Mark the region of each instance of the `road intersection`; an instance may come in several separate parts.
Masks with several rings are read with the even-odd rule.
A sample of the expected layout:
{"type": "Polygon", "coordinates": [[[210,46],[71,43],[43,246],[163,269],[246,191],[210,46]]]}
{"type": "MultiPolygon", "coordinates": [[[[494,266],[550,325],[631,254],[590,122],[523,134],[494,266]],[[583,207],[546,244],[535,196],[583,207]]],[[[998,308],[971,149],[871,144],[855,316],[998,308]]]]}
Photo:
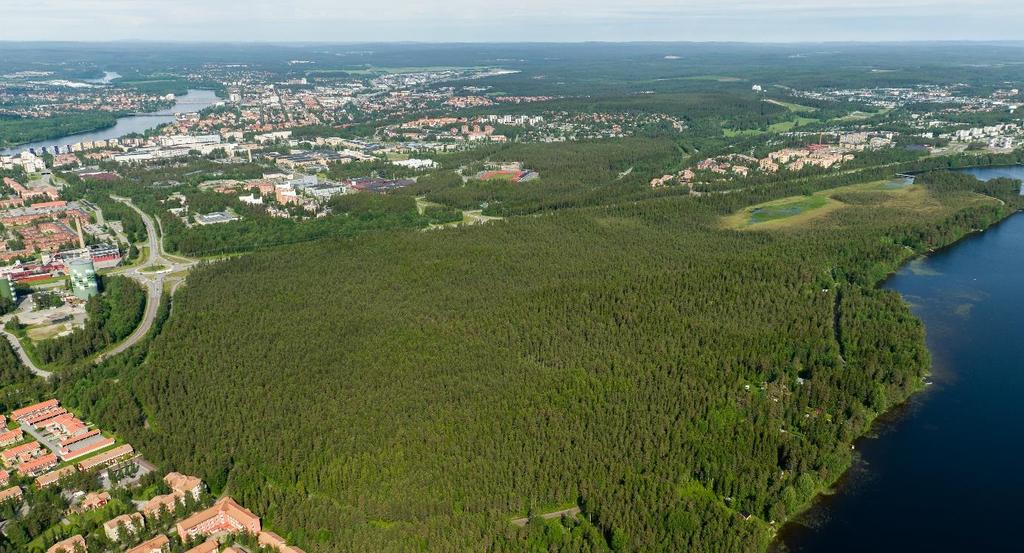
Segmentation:
{"type": "MultiPolygon", "coordinates": [[[[198,261],[168,254],[164,251],[160,232],[162,228],[151,216],[140,209],[127,198],[111,196],[114,200],[123,203],[138,213],[144,224],[147,234],[147,256],[142,262],[132,266],[117,269],[109,273],[125,276],[138,282],[147,292],[146,304],[142,320],[132,333],[116,345],[94,357],[95,364],[127,350],[139,342],[148,334],[156,319],[165,288],[169,289],[172,294],[184,280],[187,273],[198,261]]],[[[48,380],[53,374],[38,367],[29,356],[16,336],[3,329],[2,325],[25,309],[24,303],[18,310],[0,318],[0,331],[10,343],[22,362],[33,373],[48,380]]]]}

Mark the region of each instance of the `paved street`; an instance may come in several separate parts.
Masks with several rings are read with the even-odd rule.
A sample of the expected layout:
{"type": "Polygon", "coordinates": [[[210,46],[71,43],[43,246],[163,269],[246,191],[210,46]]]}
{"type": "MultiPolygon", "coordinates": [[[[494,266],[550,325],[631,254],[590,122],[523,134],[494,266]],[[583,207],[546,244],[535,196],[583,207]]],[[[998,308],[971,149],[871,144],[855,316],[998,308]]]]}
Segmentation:
{"type": "MultiPolygon", "coordinates": [[[[123,268],[110,272],[134,279],[147,290],[147,300],[142,320],[137,328],[124,340],[95,357],[96,363],[126,350],[135,345],[145,337],[154,324],[164,291],[164,286],[168,285],[173,293],[184,280],[184,275],[197,261],[177,256],[169,256],[163,249],[160,232],[152,217],[133,204],[130,199],[112,196],[115,200],[126,204],[138,213],[146,226],[148,251],[146,259],[136,266],[123,268]]],[[[17,337],[1,328],[6,321],[31,308],[24,303],[16,311],[0,318],[0,331],[10,343],[24,365],[36,375],[47,379],[53,376],[51,372],[40,369],[28,356],[17,337]]]]}
{"type": "Polygon", "coordinates": [[[142,321],[132,334],[119,344],[95,357],[97,363],[108,357],[121,353],[136,344],[146,336],[155,321],[164,290],[165,283],[175,289],[184,277],[179,275],[192,267],[196,261],[178,257],[169,257],[163,249],[161,236],[156,224],[150,215],[141,210],[127,198],[112,196],[110,197],[127,205],[137,212],[143,220],[147,233],[148,252],[147,257],[141,264],[116,273],[134,279],[147,289],[147,302],[142,321]]]}

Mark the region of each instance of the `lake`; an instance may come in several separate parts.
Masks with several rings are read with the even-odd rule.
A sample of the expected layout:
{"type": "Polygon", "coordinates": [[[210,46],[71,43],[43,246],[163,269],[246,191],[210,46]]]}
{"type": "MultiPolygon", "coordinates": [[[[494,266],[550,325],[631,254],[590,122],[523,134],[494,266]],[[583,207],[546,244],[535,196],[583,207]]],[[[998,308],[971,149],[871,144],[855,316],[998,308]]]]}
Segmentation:
{"type": "MultiPolygon", "coordinates": [[[[69,144],[87,141],[106,140],[112,138],[117,138],[132,133],[142,133],[150,129],[175,120],[174,114],[184,112],[194,112],[211,106],[220,101],[212,90],[193,90],[189,89],[187,94],[176,98],[175,105],[171,108],[142,115],[128,116],[119,118],[114,126],[93,132],[79,133],[58,138],[25,144],[4,150],[0,150],[0,154],[7,155],[13,155],[32,148],[38,152],[45,146],[51,153],[54,147],[59,145],[62,150],[69,144]]],[[[113,76],[108,73],[107,78],[113,76]]]]}
{"type": "MultiPolygon", "coordinates": [[[[873,435],[857,442],[857,460],[834,494],[821,498],[805,516],[781,529],[778,550],[800,552],[925,551],[933,552],[1024,551],[1015,529],[1019,523],[1018,500],[1024,496],[1024,353],[1024,214],[1017,214],[998,225],[931,256],[911,262],[884,285],[900,293],[926,325],[928,346],[934,359],[933,385],[879,420],[873,435]]],[[[1024,166],[966,170],[982,179],[1001,177],[1024,178],[1024,166]]]]}

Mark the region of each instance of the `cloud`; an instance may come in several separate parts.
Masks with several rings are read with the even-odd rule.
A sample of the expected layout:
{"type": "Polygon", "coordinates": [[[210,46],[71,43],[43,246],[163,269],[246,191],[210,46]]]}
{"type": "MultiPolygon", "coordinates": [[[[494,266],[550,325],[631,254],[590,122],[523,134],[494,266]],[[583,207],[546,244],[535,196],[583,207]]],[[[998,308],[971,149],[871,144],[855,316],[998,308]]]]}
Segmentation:
{"type": "Polygon", "coordinates": [[[843,25],[843,21],[880,23],[895,40],[901,27],[905,36],[915,38],[1014,38],[1024,22],[1024,3],[1016,0],[805,0],[581,0],[83,0],[0,0],[6,31],[0,38],[11,40],[51,39],[94,40],[112,39],[373,41],[378,40],[460,41],[485,40],[779,40],[778,36],[799,40],[878,38],[871,24],[859,29],[843,25]],[[905,19],[897,26],[889,18],[905,19]]]}

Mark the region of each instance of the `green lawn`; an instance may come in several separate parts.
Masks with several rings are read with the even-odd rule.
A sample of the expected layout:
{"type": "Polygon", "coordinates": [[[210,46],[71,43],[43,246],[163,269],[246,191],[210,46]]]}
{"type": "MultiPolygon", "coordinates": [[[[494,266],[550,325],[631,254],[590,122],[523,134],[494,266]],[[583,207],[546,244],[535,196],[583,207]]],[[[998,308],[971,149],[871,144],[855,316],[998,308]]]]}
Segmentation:
{"type": "Polygon", "coordinates": [[[753,224],[791,217],[800,214],[804,212],[822,207],[827,203],[827,198],[823,195],[814,195],[801,198],[791,199],[775,204],[767,204],[763,206],[752,209],[749,218],[749,223],[753,224]]]}
{"type": "Polygon", "coordinates": [[[776,132],[778,133],[787,132],[795,128],[818,122],[820,121],[817,119],[801,116],[797,116],[794,120],[781,122],[773,124],[768,127],[769,132],[776,132]]]}
{"type": "Polygon", "coordinates": [[[798,113],[811,113],[817,111],[817,108],[802,105],[794,103],[781,101],[777,100],[769,99],[767,102],[784,107],[793,112],[798,113]]]}

